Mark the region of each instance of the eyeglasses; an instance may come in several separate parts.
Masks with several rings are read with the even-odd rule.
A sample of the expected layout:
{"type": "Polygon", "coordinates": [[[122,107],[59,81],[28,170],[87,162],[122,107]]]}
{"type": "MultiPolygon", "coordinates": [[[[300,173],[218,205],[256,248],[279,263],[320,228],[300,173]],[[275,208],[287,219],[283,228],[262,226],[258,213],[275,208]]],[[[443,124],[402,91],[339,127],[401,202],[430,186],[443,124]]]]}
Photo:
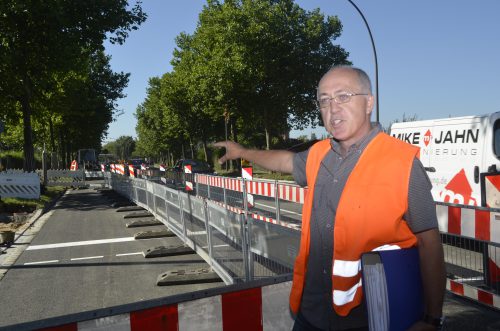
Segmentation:
{"type": "Polygon", "coordinates": [[[362,93],[349,93],[345,92],[347,93],[342,93],[330,98],[324,98],[317,100],[317,104],[320,109],[325,109],[331,106],[331,102],[333,101],[337,104],[341,104],[349,102],[353,96],[365,95],[369,95],[370,94],[362,93]]]}

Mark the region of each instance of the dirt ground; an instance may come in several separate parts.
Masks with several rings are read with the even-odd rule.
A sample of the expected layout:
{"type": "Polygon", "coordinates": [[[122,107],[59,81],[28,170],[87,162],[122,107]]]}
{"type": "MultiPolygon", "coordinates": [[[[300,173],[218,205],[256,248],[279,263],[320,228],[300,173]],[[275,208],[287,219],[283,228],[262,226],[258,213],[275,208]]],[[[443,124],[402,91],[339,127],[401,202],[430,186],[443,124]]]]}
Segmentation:
{"type": "Polygon", "coordinates": [[[31,214],[24,212],[22,213],[0,213],[0,231],[17,231],[21,229],[26,223],[31,214]]]}

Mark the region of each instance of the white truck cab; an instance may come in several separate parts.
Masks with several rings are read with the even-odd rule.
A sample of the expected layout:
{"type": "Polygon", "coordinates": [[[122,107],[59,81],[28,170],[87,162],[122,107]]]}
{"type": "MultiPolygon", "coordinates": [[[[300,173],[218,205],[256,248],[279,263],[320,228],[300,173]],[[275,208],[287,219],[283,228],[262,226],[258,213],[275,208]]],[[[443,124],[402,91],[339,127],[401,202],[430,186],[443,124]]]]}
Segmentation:
{"type": "Polygon", "coordinates": [[[413,145],[420,147],[420,159],[426,169],[433,186],[432,193],[435,201],[485,207],[500,208],[500,111],[489,115],[459,117],[409,122],[393,123],[390,129],[390,135],[413,145]]]}

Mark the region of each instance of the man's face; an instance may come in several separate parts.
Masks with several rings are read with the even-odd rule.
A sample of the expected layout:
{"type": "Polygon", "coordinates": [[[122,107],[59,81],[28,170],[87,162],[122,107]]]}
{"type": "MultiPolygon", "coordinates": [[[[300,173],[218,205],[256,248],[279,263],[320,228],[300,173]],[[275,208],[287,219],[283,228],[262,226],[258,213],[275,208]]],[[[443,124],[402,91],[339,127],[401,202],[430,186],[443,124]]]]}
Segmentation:
{"type": "MultiPolygon", "coordinates": [[[[329,106],[321,109],[321,114],[326,130],[347,149],[353,144],[357,142],[370,131],[370,115],[373,108],[373,95],[357,95],[351,97],[349,101],[344,103],[338,104],[332,100],[329,106]]],[[[365,94],[370,92],[363,89],[359,82],[357,74],[353,71],[345,68],[340,68],[330,72],[321,79],[318,88],[318,99],[333,98],[344,93],[365,94]]]]}

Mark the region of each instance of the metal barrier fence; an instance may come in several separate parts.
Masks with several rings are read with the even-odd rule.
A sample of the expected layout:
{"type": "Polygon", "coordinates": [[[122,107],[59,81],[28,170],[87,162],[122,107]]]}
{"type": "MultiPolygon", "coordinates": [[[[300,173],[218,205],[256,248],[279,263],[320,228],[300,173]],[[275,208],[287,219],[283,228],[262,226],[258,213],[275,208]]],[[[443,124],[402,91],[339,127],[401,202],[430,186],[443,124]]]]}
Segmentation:
{"type": "Polygon", "coordinates": [[[84,187],[87,185],[85,181],[85,170],[78,170],[74,171],[68,170],[58,170],[48,169],[47,172],[47,186],[56,186],[79,187],[84,187]]]}
{"type": "MultiPolygon", "coordinates": [[[[177,174],[172,183],[177,181],[177,187],[182,188],[185,180],[192,180],[195,185],[194,192],[198,198],[191,196],[192,201],[206,197],[209,217],[207,232],[210,232],[210,252],[206,253],[219,268],[226,271],[229,278],[233,277],[235,282],[289,272],[293,269],[293,261],[298,251],[300,221],[298,217],[307,191],[292,184],[274,181],[256,180],[246,180],[199,174],[177,174]],[[246,262],[237,262],[237,258],[228,253],[227,241],[240,250],[241,259],[246,258],[246,262]],[[216,222],[217,218],[224,218],[224,223],[216,222]],[[253,201],[249,202],[248,194],[253,195],[253,201]],[[209,216],[219,213],[225,217],[209,216]],[[242,224],[245,232],[241,234],[242,224]],[[248,251],[243,250],[248,246],[248,251]]],[[[481,302],[500,309],[500,209],[496,209],[441,203],[437,203],[437,213],[444,250],[449,290],[481,302]]],[[[185,224],[192,227],[200,226],[196,218],[188,223],[180,223],[181,228],[185,224]]],[[[179,193],[184,195],[184,202],[189,201],[187,193],[179,193]]]]}
{"type": "MultiPolygon", "coordinates": [[[[438,202],[437,207],[437,212],[445,256],[448,278],[456,283],[467,285],[480,290],[486,290],[497,296],[500,292],[500,209],[467,206],[438,202]]],[[[496,304],[500,306],[500,301],[496,304]]]]}
{"type": "MultiPolygon", "coordinates": [[[[500,309],[500,209],[467,206],[444,203],[437,203],[436,207],[445,257],[446,268],[448,281],[447,286],[450,291],[500,309]]],[[[197,175],[195,181],[198,195],[217,201],[234,210],[238,210],[249,215],[249,219],[257,219],[289,228],[300,229],[300,220],[296,215],[301,213],[301,207],[296,208],[303,203],[307,190],[302,189],[295,185],[275,181],[234,179],[205,175],[197,175]],[[253,203],[249,204],[247,195],[253,194],[253,203]]],[[[281,245],[276,249],[271,249],[274,253],[278,252],[295,256],[297,252],[293,251],[294,247],[281,245]]],[[[267,254],[260,252],[255,260],[262,259],[267,254]]],[[[273,256],[274,261],[281,261],[279,256],[273,256]]],[[[257,228],[263,224],[259,222],[257,228]]],[[[258,243],[253,246],[258,248],[258,243]]]]}
{"type": "Polygon", "coordinates": [[[223,280],[227,284],[237,283],[291,273],[300,242],[300,232],[270,223],[247,217],[243,210],[224,208],[218,201],[211,201],[199,196],[195,196],[152,181],[106,173],[105,178],[107,185],[149,211],[189,246],[208,262],[223,280]]]}

